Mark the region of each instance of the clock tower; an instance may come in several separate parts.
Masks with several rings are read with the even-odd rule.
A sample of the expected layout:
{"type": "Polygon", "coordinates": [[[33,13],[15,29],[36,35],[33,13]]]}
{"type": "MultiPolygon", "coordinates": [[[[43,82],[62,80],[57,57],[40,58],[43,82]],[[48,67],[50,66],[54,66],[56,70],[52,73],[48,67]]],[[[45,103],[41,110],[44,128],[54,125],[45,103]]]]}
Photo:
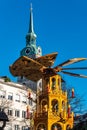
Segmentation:
{"type": "MultiPolygon", "coordinates": [[[[36,46],[36,39],[37,37],[34,31],[33,18],[32,4],[31,3],[30,12],[30,19],[29,28],[28,32],[26,36],[26,46],[21,50],[20,55],[21,56],[26,56],[30,58],[34,59],[38,57],[42,56],[42,50],[40,46],[36,46]]],[[[36,90],[37,88],[37,86],[41,86],[42,82],[42,80],[41,80],[36,83],[32,81],[26,79],[25,77],[21,76],[22,77],[18,77],[17,82],[25,85],[33,90],[36,90]]]]}
{"type": "Polygon", "coordinates": [[[31,4],[30,13],[30,21],[29,28],[28,32],[26,36],[26,46],[21,50],[20,55],[21,56],[28,56],[30,58],[34,59],[42,55],[42,51],[40,45],[38,48],[36,45],[36,37],[37,37],[35,33],[34,32],[33,21],[33,17],[32,6],[31,4]]]}

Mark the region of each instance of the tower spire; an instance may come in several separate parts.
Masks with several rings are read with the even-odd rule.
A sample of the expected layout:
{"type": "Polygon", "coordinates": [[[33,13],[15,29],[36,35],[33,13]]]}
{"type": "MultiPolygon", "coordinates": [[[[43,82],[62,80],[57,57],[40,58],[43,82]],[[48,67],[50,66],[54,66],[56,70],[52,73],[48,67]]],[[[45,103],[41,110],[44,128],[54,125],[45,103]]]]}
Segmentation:
{"type": "Polygon", "coordinates": [[[27,33],[34,33],[33,24],[33,14],[32,9],[33,11],[32,4],[31,2],[30,7],[30,21],[29,32],[27,33]]]}
{"type": "Polygon", "coordinates": [[[30,15],[29,24],[28,33],[26,35],[26,47],[23,48],[20,53],[21,56],[27,56],[34,59],[34,58],[38,57],[42,55],[42,51],[40,46],[36,46],[36,37],[37,37],[35,33],[34,34],[33,21],[33,17],[32,4],[30,6],[30,15]]]}
{"type": "Polygon", "coordinates": [[[30,24],[29,22],[29,28],[28,32],[26,36],[26,46],[30,46],[32,44],[36,44],[36,34],[34,33],[33,20],[33,13],[32,9],[33,11],[32,6],[32,2],[30,5],[30,22],[29,20],[30,24]]]}

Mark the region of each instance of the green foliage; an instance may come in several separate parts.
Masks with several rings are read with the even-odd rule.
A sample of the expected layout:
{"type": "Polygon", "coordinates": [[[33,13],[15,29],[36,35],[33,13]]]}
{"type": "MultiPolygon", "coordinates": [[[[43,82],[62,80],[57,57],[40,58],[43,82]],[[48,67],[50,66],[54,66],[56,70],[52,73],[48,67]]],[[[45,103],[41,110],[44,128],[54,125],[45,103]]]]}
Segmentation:
{"type": "Polygon", "coordinates": [[[3,79],[5,80],[3,81],[7,82],[11,82],[10,78],[7,77],[3,79]]]}

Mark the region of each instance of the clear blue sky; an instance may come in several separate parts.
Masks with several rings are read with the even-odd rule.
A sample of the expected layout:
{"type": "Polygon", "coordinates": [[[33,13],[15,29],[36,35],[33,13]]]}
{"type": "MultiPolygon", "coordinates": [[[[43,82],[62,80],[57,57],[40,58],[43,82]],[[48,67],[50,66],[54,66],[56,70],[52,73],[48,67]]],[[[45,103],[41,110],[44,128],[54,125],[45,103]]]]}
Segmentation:
{"type": "MultiPolygon", "coordinates": [[[[29,23],[29,13],[30,3],[32,2],[33,6],[34,22],[34,30],[37,36],[37,45],[41,46],[43,51],[43,55],[54,52],[58,52],[58,55],[55,64],[56,65],[68,59],[72,58],[81,57],[86,57],[87,59],[87,0],[0,0],[0,76],[2,76],[6,75],[12,79],[12,81],[16,81],[16,78],[15,78],[10,74],[9,69],[9,65],[11,65],[20,55],[20,50],[25,47],[26,42],[25,41],[25,37],[28,31],[29,23]]],[[[80,94],[81,95],[85,95],[85,99],[87,99],[87,79],[72,77],[65,75],[63,75],[64,79],[67,81],[68,85],[72,86],[75,88],[75,92],[80,94]]],[[[72,67],[79,66],[87,66],[87,61],[85,61],[72,65],[72,67]]],[[[76,71],[79,73],[87,75],[87,70],[83,70],[81,71],[76,71]]]]}

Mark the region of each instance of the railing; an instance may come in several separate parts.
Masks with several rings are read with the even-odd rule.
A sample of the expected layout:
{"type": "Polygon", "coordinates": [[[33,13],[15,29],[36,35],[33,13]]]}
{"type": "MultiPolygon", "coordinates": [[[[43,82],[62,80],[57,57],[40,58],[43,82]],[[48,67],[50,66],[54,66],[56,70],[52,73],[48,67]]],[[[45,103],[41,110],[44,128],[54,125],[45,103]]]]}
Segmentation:
{"type": "Polygon", "coordinates": [[[50,117],[51,118],[55,117],[53,118],[58,118],[59,120],[63,119],[66,120],[70,120],[68,119],[73,118],[73,113],[70,114],[70,116],[69,118],[66,112],[58,112],[54,111],[56,112],[48,112],[36,113],[34,114],[34,118],[44,118],[48,117],[49,118],[50,117]]]}
{"type": "Polygon", "coordinates": [[[61,91],[63,90],[60,90],[56,91],[58,90],[49,91],[49,92],[46,90],[42,91],[41,91],[37,93],[37,96],[41,96],[51,94],[57,94],[62,95],[66,97],[67,97],[67,92],[61,91]]]}
{"type": "Polygon", "coordinates": [[[45,112],[41,113],[35,113],[34,118],[46,118],[48,116],[48,112],[45,112]]]}

